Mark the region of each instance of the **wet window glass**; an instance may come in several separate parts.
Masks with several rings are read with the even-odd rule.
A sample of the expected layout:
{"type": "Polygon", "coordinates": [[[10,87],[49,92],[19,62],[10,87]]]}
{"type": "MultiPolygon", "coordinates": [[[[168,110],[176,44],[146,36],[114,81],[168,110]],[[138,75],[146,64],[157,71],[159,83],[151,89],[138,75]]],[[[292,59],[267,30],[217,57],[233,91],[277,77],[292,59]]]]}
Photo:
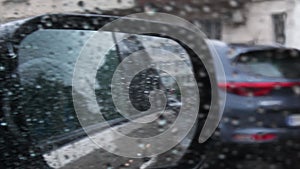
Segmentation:
{"type": "Polygon", "coordinates": [[[300,77],[299,70],[300,62],[299,56],[299,52],[297,51],[286,51],[275,50],[271,51],[256,51],[247,53],[242,55],[238,57],[237,61],[238,67],[247,72],[250,73],[261,76],[277,78],[285,78],[296,79],[300,77]]]}
{"type": "Polygon", "coordinates": [[[300,29],[299,19],[300,13],[300,1],[294,0],[111,0],[0,0],[0,168],[9,169],[187,169],[300,169],[300,147],[300,29]]]}

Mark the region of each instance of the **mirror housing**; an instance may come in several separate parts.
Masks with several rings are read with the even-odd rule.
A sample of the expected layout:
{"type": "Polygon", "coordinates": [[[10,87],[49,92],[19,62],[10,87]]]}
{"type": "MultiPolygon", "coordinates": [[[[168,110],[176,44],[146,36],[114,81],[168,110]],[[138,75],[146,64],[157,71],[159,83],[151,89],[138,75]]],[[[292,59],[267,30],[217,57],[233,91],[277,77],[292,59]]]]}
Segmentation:
{"type": "MultiPolygon", "coordinates": [[[[8,30],[3,37],[2,42],[0,39],[1,49],[1,59],[10,59],[4,62],[8,64],[9,70],[4,74],[9,75],[14,73],[18,66],[18,58],[17,54],[19,49],[18,48],[23,39],[28,35],[39,29],[55,29],[88,30],[97,30],[106,24],[118,19],[118,17],[97,15],[76,15],[54,14],[49,15],[44,15],[28,19],[14,23],[12,25],[5,25],[1,27],[8,30]]],[[[207,123],[217,125],[213,118],[207,118],[208,112],[213,109],[214,115],[209,115],[212,117],[217,114],[217,119],[219,116],[219,109],[218,105],[211,106],[211,109],[206,109],[204,105],[210,105],[217,100],[211,100],[218,97],[217,91],[212,90],[212,86],[217,86],[217,82],[214,73],[213,58],[203,58],[195,53],[196,46],[193,49],[188,46],[191,44],[187,44],[178,39],[171,37],[163,32],[159,33],[154,33],[150,32],[143,35],[147,35],[171,39],[182,45],[188,53],[191,59],[194,70],[195,79],[202,85],[199,85],[200,98],[201,102],[200,101],[199,111],[202,115],[198,120],[196,136],[195,136],[191,145],[191,149],[200,149],[197,147],[202,147],[198,143],[201,132],[202,131],[201,143],[205,141],[209,138],[213,131],[203,132],[207,123]],[[205,63],[202,62],[204,61],[200,59],[205,59],[205,63]],[[203,75],[199,75],[201,71],[203,75]]],[[[145,25],[145,27],[157,27],[162,26],[171,27],[171,25],[164,23],[131,18],[123,18],[125,22],[130,22],[132,26],[139,25],[145,25]]],[[[124,33],[134,33],[130,28],[126,28],[119,26],[120,30],[115,30],[124,33]]],[[[175,30],[183,29],[188,32],[190,31],[177,25],[175,30]]],[[[207,48],[203,55],[210,56],[209,51],[207,48]]],[[[8,82],[14,79],[6,79],[8,82]]],[[[6,84],[0,84],[5,86],[6,84]]]]}

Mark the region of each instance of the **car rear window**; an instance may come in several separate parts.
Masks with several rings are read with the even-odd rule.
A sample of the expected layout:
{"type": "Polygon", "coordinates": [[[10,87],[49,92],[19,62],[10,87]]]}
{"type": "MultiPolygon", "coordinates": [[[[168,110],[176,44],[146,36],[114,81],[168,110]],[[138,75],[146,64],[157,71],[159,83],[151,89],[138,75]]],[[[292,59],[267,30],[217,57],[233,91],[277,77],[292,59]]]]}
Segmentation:
{"type": "Polygon", "coordinates": [[[279,78],[286,78],[293,79],[300,78],[300,54],[298,50],[276,49],[266,50],[253,51],[245,53],[240,55],[236,58],[234,63],[238,68],[244,72],[255,75],[259,76],[279,78]]]}

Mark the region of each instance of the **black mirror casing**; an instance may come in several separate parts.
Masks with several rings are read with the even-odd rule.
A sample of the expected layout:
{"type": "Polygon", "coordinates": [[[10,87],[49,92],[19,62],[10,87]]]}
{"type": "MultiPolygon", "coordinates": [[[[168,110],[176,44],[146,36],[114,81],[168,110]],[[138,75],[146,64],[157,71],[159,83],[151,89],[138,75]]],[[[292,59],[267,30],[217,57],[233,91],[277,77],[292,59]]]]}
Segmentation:
{"type": "MultiPolygon", "coordinates": [[[[5,127],[1,127],[1,132],[7,132],[7,134],[2,134],[3,143],[1,143],[1,147],[5,149],[12,143],[11,140],[14,140],[13,147],[9,147],[15,153],[8,154],[4,161],[4,167],[10,167],[11,164],[20,166],[33,165],[38,166],[37,161],[43,161],[39,155],[39,150],[31,150],[36,152],[36,160],[32,160],[34,164],[27,164],[31,156],[28,149],[35,149],[26,130],[26,115],[22,114],[15,114],[12,112],[17,112],[18,107],[15,106],[18,101],[18,91],[16,88],[19,82],[16,70],[18,66],[18,48],[23,39],[28,35],[40,29],[52,29],[93,30],[97,31],[98,29],[114,20],[118,19],[118,17],[97,15],[82,15],[52,14],[50,15],[44,15],[0,26],[0,66],[2,66],[6,69],[0,72],[0,86],[2,90],[0,91],[1,103],[1,112],[0,116],[3,121],[9,124],[5,127]],[[23,154],[24,159],[17,157],[17,154],[23,154]]],[[[172,39],[182,45],[188,53],[192,62],[195,77],[197,82],[203,84],[198,86],[200,94],[200,105],[199,113],[203,114],[198,118],[197,131],[190,147],[190,150],[182,160],[181,165],[187,168],[186,159],[199,158],[201,152],[196,152],[193,150],[201,150],[201,146],[205,144],[199,144],[198,139],[208,114],[209,110],[204,108],[204,105],[210,105],[212,101],[212,83],[216,83],[216,79],[212,80],[206,68],[208,63],[212,69],[214,67],[211,62],[205,63],[205,67],[199,56],[186,44],[183,44],[179,39],[175,39],[164,34],[146,34],[148,35],[172,39]],[[207,75],[203,77],[203,71],[207,75]]],[[[129,22],[138,22],[150,24],[164,24],[143,20],[135,20],[131,18],[127,18],[129,22]]],[[[39,166],[47,166],[42,162],[40,162],[39,166]]],[[[124,29],[119,32],[126,33],[124,29]]],[[[7,150],[2,150],[3,152],[7,150]]]]}

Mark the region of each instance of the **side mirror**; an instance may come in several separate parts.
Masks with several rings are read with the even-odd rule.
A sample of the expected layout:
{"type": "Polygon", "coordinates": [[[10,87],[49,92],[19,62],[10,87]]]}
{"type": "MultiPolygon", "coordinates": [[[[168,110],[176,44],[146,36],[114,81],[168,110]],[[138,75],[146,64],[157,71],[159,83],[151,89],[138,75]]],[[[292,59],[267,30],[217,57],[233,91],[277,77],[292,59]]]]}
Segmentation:
{"type": "MultiPolygon", "coordinates": [[[[89,158],[99,146],[107,151],[123,157],[140,158],[163,156],[169,156],[172,148],[182,150],[176,155],[171,155],[173,163],[164,160],[150,164],[156,166],[166,166],[177,165],[190,147],[191,142],[204,142],[209,138],[216,128],[220,119],[220,107],[218,103],[218,92],[212,89],[217,85],[214,70],[214,63],[208,46],[203,38],[192,27],[186,28],[183,21],[179,20],[177,24],[158,22],[157,17],[164,21],[171,16],[162,14],[157,16],[139,15],[119,19],[113,17],[93,15],[46,15],[27,20],[17,26],[4,41],[11,42],[13,52],[17,56],[4,62],[12,68],[4,70],[3,77],[1,99],[6,105],[2,106],[4,117],[8,122],[8,131],[14,131],[15,140],[24,140],[26,146],[19,153],[25,153],[26,159],[31,157],[27,150],[38,145],[37,156],[43,157],[49,166],[57,168],[77,165],[86,161],[86,165],[91,165],[96,162],[89,158]],[[181,101],[179,112],[165,109],[169,97],[181,101]],[[64,162],[60,162],[52,157],[64,155],[64,162]],[[26,137],[17,138],[16,133],[25,133],[26,137]],[[184,142],[190,144],[178,144],[184,142]]],[[[114,166],[113,162],[108,159],[106,165],[114,166]]],[[[21,160],[11,158],[9,163],[21,160]]],[[[101,152],[102,161],[106,154],[101,152]]]]}

